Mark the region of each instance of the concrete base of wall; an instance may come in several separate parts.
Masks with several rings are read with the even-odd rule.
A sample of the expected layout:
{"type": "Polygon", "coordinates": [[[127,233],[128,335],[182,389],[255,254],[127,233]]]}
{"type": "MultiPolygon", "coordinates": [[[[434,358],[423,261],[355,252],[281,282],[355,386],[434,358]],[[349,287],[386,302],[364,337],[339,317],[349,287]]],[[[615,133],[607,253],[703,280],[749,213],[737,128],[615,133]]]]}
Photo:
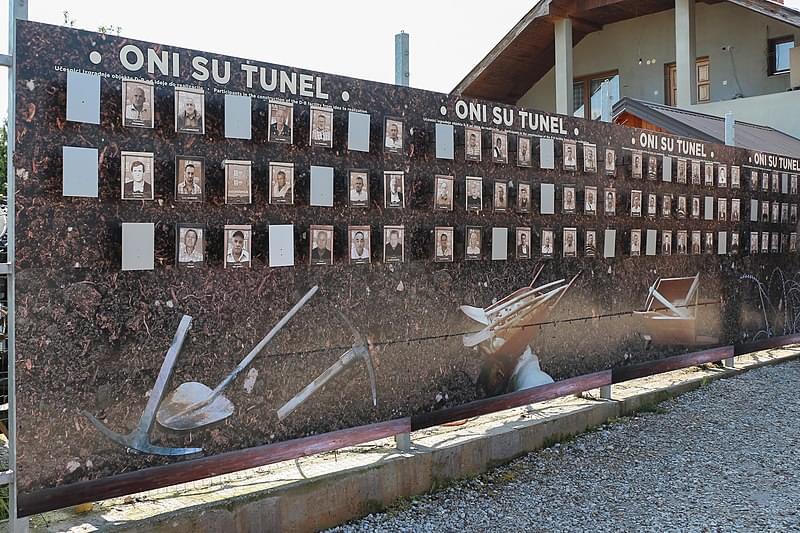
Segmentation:
{"type": "Polygon", "coordinates": [[[103,502],[84,514],[77,514],[72,510],[49,513],[32,519],[32,531],[88,531],[217,532],[312,531],[326,528],[384,509],[399,500],[437,489],[459,479],[474,476],[529,452],[548,446],[616,418],[624,416],[699,387],[710,380],[733,376],[750,369],[799,357],[800,350],[786,348],[737,357],[735,369],[711,367],[686,369],[633,381],[613,387],[613,400],[600,400],[599,391],[591,391],[580,398],[569,397],[484,416],[457,427],[438,427],[412,434],[413,446],[409,452],[397,452],[391,439],[236,474],[103,502]]]}

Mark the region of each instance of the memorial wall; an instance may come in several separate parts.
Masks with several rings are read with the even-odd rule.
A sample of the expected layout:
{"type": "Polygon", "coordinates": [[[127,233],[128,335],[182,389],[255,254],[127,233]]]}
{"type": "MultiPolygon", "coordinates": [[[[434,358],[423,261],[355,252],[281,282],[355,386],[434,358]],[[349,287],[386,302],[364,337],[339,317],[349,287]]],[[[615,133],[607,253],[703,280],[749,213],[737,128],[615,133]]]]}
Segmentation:
{"type": "Polygon", "coordinates": [[[675,354],[797,331],[800,307],[796,287],[799,154],[764,154],[651,132],[486,102],[20,20],[18,28],[16,177],[18,457],[20,490],[24,492],[436,410],[564,378],[675,354]]]}

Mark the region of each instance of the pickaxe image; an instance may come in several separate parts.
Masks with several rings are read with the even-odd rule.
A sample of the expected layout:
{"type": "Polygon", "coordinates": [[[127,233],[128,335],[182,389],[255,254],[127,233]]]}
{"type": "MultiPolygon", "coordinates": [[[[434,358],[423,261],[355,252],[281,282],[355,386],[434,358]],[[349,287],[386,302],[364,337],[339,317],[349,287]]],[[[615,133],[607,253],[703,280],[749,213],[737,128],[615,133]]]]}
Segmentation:
{"type": "Polygon", "coordinates": [[[168,456],[181,456],[202,452],[203,448],[175,448],[153,445],[149,439],[149,435],[155,421],[156,412],[163,397],[166,385],[170,378],[178,355],[188,332],[191,327],[192,318],[185,314],[182,318],[167,354],[159,372],[158,376],[138,425],[131,433],[125,435],[112,431],[99,420],[85,410],[81,412],[96,428],[102,434],[111,440],[127,448],[141,453],[168,456]]]}
{"type": "Polygon", "coordinates": [[[342,313],[337,311],[351,330],[355,339],[352,348],[342,354],[336,362],[310,383],[295,396],[280,408],[277,411],[278,418],[282,421],[313,394],[329,381],[358,361],[363,360],[366,365],[371,387],[373,406],[377,406],[376,382],[370,352],[365,339],[347,318],[342,313]]]}

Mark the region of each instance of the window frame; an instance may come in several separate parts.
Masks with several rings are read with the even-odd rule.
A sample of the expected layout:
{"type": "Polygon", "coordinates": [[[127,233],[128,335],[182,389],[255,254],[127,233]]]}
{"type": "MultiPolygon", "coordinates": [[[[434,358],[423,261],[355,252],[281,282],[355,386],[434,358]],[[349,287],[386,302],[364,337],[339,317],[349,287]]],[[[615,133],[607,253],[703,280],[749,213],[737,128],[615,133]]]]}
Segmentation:
{"type": "Polygon", "coordinates": [[[792,47],[796,46],[794,36],[792,34],[768,39],[767,56],[767,68],[768,76],[775,76],[788,74],[791,69],[790,65],[784,70],[777,70],[777,48],[779,44],[792,43],[792,47]]]}
{"type": "Polygon", "coordinates": [[[591,107],[591,82],[594,80],[602,80],[616,76],[619,76],[619,69],[609,70],[609,71],[594,73],[587,75],[577,77],[573,77],[573,89],[576,84],[581,83],[583,86],[582,98],[583,97],[584,116],[579,118],[590,120],[592,112],[591,107]]]}

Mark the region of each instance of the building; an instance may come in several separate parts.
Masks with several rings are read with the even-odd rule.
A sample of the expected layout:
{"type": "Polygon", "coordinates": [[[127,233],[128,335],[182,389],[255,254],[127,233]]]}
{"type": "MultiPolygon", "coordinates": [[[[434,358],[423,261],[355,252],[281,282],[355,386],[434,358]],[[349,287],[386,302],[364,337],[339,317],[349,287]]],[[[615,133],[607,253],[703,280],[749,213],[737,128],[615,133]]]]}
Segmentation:
{"type": "Polygon", "coordinates": [[[738,120],[769,126],[800,138],[800,90],[791,91],[792,85],[800,89],[800,48],[793,45],[800,40],[800,12],[772,0],[571,0],[540,0],[457,86],[453,93],[593,119],[599,119],[604,102],[610,107],[624,97],[719,116],[731,111],[738,120]]]}

